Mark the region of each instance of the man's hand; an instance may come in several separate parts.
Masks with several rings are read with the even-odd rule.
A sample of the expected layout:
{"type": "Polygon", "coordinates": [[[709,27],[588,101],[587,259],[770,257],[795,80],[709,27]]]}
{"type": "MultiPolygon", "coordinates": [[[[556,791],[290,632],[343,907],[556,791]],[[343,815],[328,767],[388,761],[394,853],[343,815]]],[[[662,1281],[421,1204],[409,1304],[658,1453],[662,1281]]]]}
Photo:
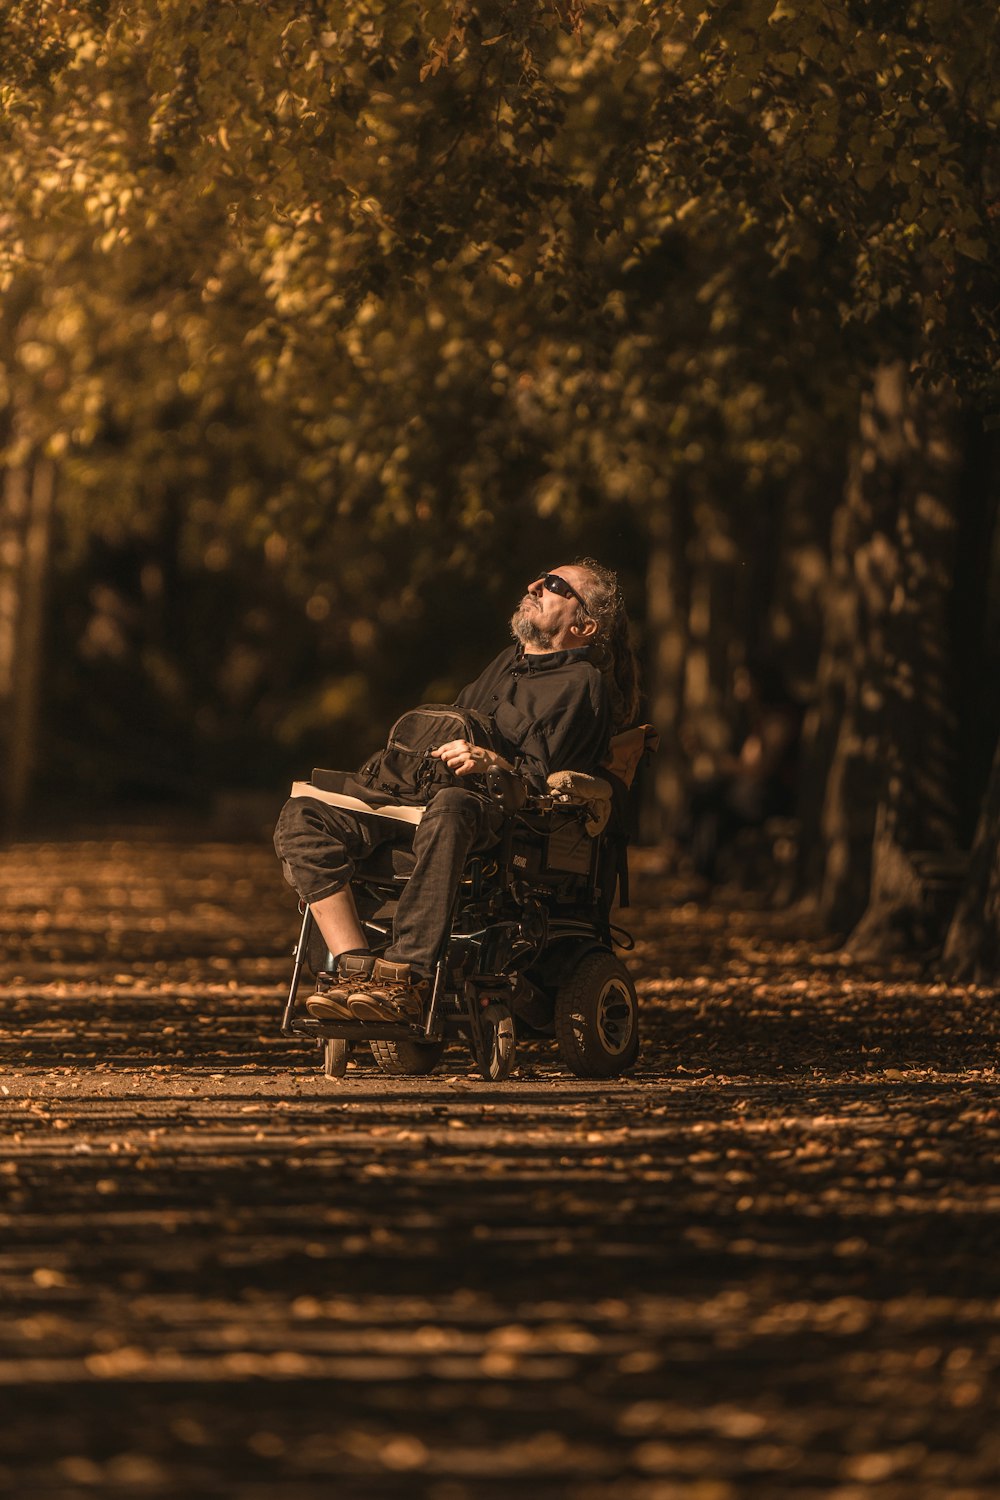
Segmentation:
{"type": "Polygon", "coordinates": [[[433,756],[442,760],[453,773],[459,776],[485,772],[495,759],[491,751],[483,747],[475,745],[464,739],[460,739],[443,744],[431,752],[433,756]]]}

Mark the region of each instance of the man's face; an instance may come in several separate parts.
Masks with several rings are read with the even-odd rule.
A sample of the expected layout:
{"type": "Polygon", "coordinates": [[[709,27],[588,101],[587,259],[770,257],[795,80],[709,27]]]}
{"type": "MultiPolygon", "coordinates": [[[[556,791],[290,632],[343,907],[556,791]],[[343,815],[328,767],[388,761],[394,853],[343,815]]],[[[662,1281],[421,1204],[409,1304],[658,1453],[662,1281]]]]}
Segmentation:
{"type": "MultiPolygon", "coordinates": [[[[587,618],[578,624],[576,619],[580,613],[580,601],[572,595],[565,596],[544,585],[545,574],[540,574],[528,587],[511,621],[512,633],[529,654],[576,648],[585,645],[594,632],[594,623],[587,618]]],[[[551,570],[550,576],[557,577],[580,595],[591,577],[586,569],[572,565],[561,565],[551,570]]]]}

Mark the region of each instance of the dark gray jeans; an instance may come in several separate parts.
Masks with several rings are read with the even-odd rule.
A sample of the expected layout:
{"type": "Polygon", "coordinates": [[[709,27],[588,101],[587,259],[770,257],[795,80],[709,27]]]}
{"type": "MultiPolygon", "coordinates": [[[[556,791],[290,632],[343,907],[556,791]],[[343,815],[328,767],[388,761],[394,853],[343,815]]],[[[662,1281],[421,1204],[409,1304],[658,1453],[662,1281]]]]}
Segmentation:
{"type": "Polygon", "coordinates": [[[290,798],[281,811],[273,839],[287,881],[305,902],[314,903],[344,888],[368,857],[387,846],[411,848],[417,862],[398,900],[393,926],[393,938],[385,956],[395,962],[409,962],[418,972],[429,973],[434,967],[447,930],[454,897],[469,854],[488,848],[499,839],[503,818],[500,809],[463,787],[445,787],[435,794],[418,826],[352,812],[309,797],[290,798]]]}

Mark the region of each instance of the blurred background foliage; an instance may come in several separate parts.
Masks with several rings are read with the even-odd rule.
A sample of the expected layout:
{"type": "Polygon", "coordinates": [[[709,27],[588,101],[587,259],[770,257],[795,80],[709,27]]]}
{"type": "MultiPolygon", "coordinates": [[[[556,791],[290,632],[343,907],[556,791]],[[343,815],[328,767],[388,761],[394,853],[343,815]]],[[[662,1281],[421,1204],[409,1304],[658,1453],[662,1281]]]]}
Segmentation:
{"type": "MultiPolygon", "coordinates": [[[[161,0],[9,1],[0,24],[0,412],[6,515],[0,564],[0,696],[5,700],[9,822],[46,800],[208,802],[221,785],[274,789],[315,761],[354,764],[404,704],[451,695],[504,642],[509,609],[537,569],[586,550],[621,568],[646,672],[649,712],[665,734],[647,826],[655,837],[680,827],[693,764],[733,741],[732,670],[752,652],[767,652],[808,713],[803,778],[803,881],[845,931],[863,915],[876,888],[878,836],[905,850],[968,848],[982,816],[1000,720],[996,439],[998,284],[998,15],[987,0],[684,0],[590,4],[568,0],[272,0],[254,5],[161,0]]],[[[993,877],[979,872],[978,921],[993,877]]]]}

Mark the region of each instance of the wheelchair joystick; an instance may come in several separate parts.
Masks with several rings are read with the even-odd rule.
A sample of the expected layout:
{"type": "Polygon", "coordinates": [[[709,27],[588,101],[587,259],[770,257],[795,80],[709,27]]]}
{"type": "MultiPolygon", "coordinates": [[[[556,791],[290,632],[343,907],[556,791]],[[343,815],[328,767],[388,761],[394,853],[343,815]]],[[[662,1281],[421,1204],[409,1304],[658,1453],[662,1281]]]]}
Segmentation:
{"type": "Polygon", "coordinates": [[[499,766],[491,766],[485,776],[487,791],[492,800],[498,803],[507,815],[522,810],[528,798],[528,789],[522,778],[514,772],[505,769],[499,766]]]}

